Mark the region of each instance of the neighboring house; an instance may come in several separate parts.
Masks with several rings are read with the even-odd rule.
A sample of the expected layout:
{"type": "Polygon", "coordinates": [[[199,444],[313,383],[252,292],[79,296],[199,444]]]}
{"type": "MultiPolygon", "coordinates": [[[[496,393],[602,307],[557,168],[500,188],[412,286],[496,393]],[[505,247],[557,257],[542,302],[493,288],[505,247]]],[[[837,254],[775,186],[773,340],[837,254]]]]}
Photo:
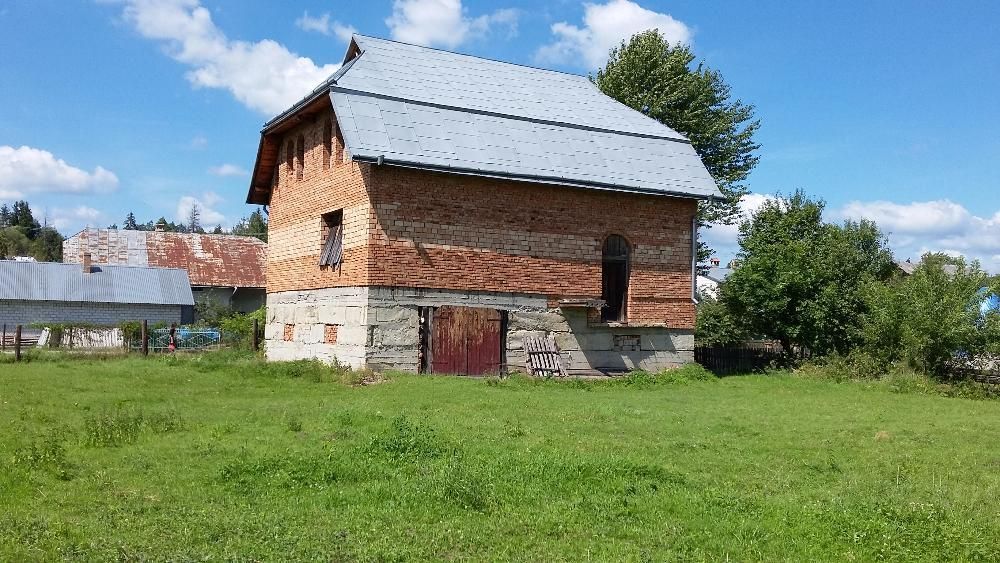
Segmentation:
{"type": "MultiPolygon", "coordinates": [[[[911,276],[921,262],[911,262],[909,258],[904,261],[902,260],[895,260],[894,263],[898,272],[904,276],[911,276]]],[[[954,264],[945,264],[941,267],[943,272],[949,275],[954,275],[958,270],[954,264]]]]}
{"type": "Polygon", "coordinates": [[[717,265],[713,265],[702,275],[698,275],[697,280],[697,284],[698,294],[714,299],[718,299],[719,288],[733,270],[730,268],[722,268],[717,265]]]}
{"type": "Polygon", "coordinates": [[[26,326],[38,323],[73,324],[110,326],[125,321],[141,321],[173,323],[181,322],[183,309],[191,309],[194,303],[187,273],[180,269],[122,266],[92,265],[86,259],[83,264],[75,264],[17,261],[0,261],[0,323],[5,324],[9,333],[14,325],[21,324],[26,326]]]}
{"type": "Polygon", "coordinates": [[[307,97],[263,127],[247,203],[270,205],[266,350],[271,359],[318,358],[377,368],[473,374],[525,368],[523,341],[528,336],[553,336],[571,372],[658,370],[693,360],[694,227],[697,201],[722,195],[687,139],[675,131],[603,95],[587,78],[356,35],[340,70],[307,97]]]}
{"type": "MultiPolygon", "coordinates": [[[[84,254],[89,253],[95,264],[115,264],[185,269],[188,273],[196,302],[211,301],[239,312],[251,312],[263,305],[265,300],[265,282],[266,244],[256,238],[243,236],[87,228],[66,239],[63,244],[63,261],[69,263],[82,263],[84,254]]],[[[191,322],[192,318],[185,318],[184,322],[191,322]]]]}

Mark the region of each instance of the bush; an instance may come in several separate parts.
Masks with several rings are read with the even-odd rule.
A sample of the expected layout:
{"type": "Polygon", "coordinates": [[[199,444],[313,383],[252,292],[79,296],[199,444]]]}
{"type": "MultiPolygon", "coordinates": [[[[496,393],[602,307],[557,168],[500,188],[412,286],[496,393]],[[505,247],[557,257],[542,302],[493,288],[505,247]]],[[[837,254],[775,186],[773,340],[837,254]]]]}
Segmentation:
{"type": "Polygon", "coordinates": [[[863,351],[870,359],[872,366],[884,372],[898,361],[919,372],[941,378],[949,377],[949,370],[957,363],[968,363],[996,353],[1000,329],[1000,317],[994,312],[983,315],[980,311],[984,288],[988,286],[988,275],[974,262],[968,266],[962,259],[947,259],[939,255],[927,255],[911,275],[887,284],[870,283],[865,290],[867,312],[863,320],[863,351]],[[945,269],[946,262],[955,269],[945,269]]]}
{"type": "Polygon", "coordinates": [[[266,319],[266,310],[263,306],[252,313],[246,314],[237,313],[226,317],[218,318],[218,326],[231,342],[235,342],[237,347],[245,348],[249,348],[251,344],[253,331],[253,323],[256,318],[260,329],[263,329],[266,319]]]}

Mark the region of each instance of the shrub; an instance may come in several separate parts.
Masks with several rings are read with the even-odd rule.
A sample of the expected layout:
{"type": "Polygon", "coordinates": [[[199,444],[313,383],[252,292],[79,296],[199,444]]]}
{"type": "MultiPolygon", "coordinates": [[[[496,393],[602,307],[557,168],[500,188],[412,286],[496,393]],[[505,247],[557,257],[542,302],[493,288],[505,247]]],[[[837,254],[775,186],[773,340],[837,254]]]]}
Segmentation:
{"type": "Polygon", "coordinates": [[[223,331],[230,342],[235,342],[237,347],[244,348],[249,348],[252,340],[253,327],[253,323],[256,318],[260,329],[262,329],[266,320],[266,310],[263,306],[252,313],[246,314],[237,313],[226,316],[222,316],[217,319],[217,325],[223,331]]]}
{"type": "Polygon", "coordinates": [[[969,362],[995,352],[1000,332],[1000,317],[995,313],[981,315],[982,288],[987,287],[989,276],[974,262],[968,266],[962,259],[947,259],[954,271],[945,270],[945,257],[927,254],[911,275],[887,284],[868,284],[865,293],[868,312],[864,316],[863,329],[864,339],[863,350],[874,366],[885,372],[893,363],[901,362],[920,372],[943,379],[956,361],[969,362]]]}

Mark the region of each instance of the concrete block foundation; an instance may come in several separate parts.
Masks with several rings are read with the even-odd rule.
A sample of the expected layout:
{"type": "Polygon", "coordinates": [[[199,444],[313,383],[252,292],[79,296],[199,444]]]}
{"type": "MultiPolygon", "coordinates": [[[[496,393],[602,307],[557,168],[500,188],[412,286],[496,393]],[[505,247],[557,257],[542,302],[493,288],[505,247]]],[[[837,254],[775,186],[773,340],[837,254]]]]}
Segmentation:
{"type": "Polygon", "coordinates": [[[390,369],[417,372],[421,369],[421,312],[444,306],[461,306],[493,309],[507,313],[506,332],[500,337],[506,356],[507,370],[526,371],[523,341],[526,336],[553,336],[569,373],[584,374],[622,372],[637,369],[658,371],[693,362],[694,332],[659,326],[633,326],[590,322],[584,309],[549,308],[546,296],[495,292],[479,292],[373,286],[290,291],[267,294],[266,356],[273,360],[316,359],[378,370],[390,369]],[[325,335],[336,334],[335,342],[328,342],[325,335]],[[336,330],[327,330],[327,325],[336,325],[336,330]]]}

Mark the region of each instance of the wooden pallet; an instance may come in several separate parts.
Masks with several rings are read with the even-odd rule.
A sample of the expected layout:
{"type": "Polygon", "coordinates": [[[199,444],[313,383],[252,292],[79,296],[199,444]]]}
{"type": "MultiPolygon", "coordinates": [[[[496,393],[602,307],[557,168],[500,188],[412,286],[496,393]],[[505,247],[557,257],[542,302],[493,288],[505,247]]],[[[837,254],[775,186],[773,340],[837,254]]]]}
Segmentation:
{"type": "Polygon", "coordinates": [[[567,377],[568,375],[562,363],[559,351],[552,337],[527,337],[524,341],[524,346],[527,356],[527,362],[531,375],[547,377],[567,377]]]}

